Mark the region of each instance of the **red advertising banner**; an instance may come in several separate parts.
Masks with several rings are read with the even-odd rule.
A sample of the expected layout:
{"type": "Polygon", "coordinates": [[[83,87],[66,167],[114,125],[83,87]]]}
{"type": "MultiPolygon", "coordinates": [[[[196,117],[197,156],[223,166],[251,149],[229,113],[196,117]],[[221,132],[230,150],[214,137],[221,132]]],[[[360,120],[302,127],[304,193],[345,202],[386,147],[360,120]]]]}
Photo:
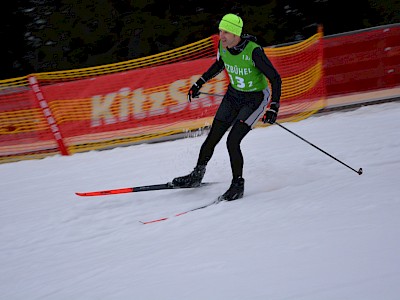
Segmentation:
{"type": "Polygon", "coordinates": [[[336,95],[394,87],[400,85],[400,26],[393,26],[359,32],[328,37],[324,38],[324,67],[328,97],[336,95]]]}
{"type": "MultiPolygon", "coordinates": [[[[137,128],[142,128],[144,133],[147,128],[155,126],[163,126],[173,123],[213,116],[221,100],[219,97],[203,97],[191,103],[187,102],[187,93],[190,87],[212,63],[213,59],[208,58],[194,61],[131,71],[116,74],[106,75],[94,78],[47,86],[42,87],[43,94],[48,101],[60,126],[61,130],[66,137],[110,131],[137,128]]],[[[227,84],[225,74],[222,73],[205,85],[202,91],[212,93],[223,93],[227,84]]]]}

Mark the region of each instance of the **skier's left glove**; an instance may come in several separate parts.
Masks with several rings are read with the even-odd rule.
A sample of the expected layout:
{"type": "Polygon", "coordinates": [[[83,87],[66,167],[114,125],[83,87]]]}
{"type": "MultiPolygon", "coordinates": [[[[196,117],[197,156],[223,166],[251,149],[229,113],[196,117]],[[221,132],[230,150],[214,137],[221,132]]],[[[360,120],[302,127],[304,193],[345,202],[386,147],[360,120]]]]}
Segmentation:
{"type": "Polygon", "coordinates": [[[205,82],[206,81],[202,78],[204,77],[199,77],[201,78],[197,80],[196,83],[193,84],[189,91],[187,96],[188,98],[188,102],[191,102],[192,98],[198,98],[200,94],[199,90],[200,90],[202,86],[205,82]]]}
{"type": "Polygon", "coordinates": [[[280,105],[279,102],[273,102],[270,104],[270,108],[267,110],[262,119],[263,123],[267,123],[274,124],[277,118],[278,113],[280,105]]]}

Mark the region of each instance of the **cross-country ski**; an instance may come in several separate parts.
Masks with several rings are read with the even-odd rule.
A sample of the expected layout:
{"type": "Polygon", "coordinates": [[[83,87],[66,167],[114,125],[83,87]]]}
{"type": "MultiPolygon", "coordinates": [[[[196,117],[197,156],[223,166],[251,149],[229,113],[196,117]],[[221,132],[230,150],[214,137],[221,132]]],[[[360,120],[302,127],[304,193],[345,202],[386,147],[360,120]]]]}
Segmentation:
{"type": "MultiPolygon", "coordinates": [[[[196,188],[194,187],[183,187],[175,186],[170,182],[166,182],[168,183],[158,184],[148,185],[132,187],[120,188],[115,189],[103,190],[87,192],[77,192],[75,193],[76,195],[85,197],[92,196],[100,196],[120,194],[137,192],[152,191],[171,189],[196,188]]],[[[213,183],[209,182],[203,182],[205,183],[201,183],[199,187],[207,186],[213,183]]]]}
{"type": "Polygon", "coordinates": [[[215,204],[217,204],[222,201],[218,198],[218,199],[203,205],[198,206],[188,210],[182,211],[184,212],[177,213],[173,215],[168,217],[164,217],[156,219],[145,221],[138,221],[143,224],[148,224],[155,223],[168,220],[174,217],[178,217],[194,211],[206,208],[215,204]]]}

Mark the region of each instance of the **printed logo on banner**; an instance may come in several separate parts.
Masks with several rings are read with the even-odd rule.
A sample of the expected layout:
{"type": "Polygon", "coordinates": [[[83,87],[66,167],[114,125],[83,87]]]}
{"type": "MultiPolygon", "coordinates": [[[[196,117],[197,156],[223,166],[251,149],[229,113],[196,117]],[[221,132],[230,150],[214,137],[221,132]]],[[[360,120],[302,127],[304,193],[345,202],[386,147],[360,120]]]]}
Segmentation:
{"type": "MultiPolygon", "coordinates": [[[[191,111],[214,105],[219,105],[221,100],[220,97],[215,97],[203,96],[190,103],[187,102],[187,87],[194,83],[201,75],[196,75],[188,80],[178,80],[170,84],[163,90],[152,92],[148,92],[142,88],[132,90],[128,87],[122,87],[119,91],[106,94],[107,95],[96,95],[91,98],[92,109],[91,118],[91,127],[96,127],[104,125],[109,125],[130,120],[142,120],[146,118],[163,116],[180,113],[186,110],[191,111]]],[[[225,74],[221,73],[218,80],[213,80],[206,84],[201,90],[204,92],[222,93],[225,89],[225,74]]]]}

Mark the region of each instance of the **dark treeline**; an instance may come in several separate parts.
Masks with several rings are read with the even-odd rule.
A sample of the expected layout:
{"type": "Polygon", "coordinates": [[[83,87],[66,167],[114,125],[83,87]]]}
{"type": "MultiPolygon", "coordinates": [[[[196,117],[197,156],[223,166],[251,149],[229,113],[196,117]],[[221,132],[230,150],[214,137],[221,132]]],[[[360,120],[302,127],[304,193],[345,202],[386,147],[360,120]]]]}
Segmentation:
{"type": "Polygon", "coordinates": [[[218,33],[218,22],[225,13],[237,13],[244,19],[244,32],[256,35],[262,46],[275,45],[302,39],[316,33],[316,24],[322,24],[326,35],[400,22],[400,0],[354,0],[350,1],[338,0],[279,0],[261,1],[247,0],[245,5],[239,1],[222,1],[218,3],[201,0],[97,0],[15,0],[2,6],[3,16],[0,20],[1,48],[1,68],[0,79],[4,79],[22,76],[36,72],[45,72],[81,68],[118,62],[155,54],[191,43],[218,33]]]}

